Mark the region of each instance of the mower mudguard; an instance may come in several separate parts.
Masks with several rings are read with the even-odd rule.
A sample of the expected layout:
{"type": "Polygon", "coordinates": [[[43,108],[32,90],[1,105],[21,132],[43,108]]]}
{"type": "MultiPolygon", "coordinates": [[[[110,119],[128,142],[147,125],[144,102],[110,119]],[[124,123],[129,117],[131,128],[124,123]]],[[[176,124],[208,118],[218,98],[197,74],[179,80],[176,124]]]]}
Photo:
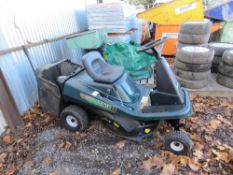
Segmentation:
{"type": "Polygon", "coordinates": [[[133,117],[133,119],[141,121],[147,121],[164,120],[173,120],[178,119],[187,118],[192,115],[191,107],[192,109],[190,98],[188,92],[184,89],[182,89],[184,96],[184,104],[181,105],[181,108],[174,110],[170,111],[152,112],[144,113],[146,112],[131,111],[129,116],[129,112],[125,109],[121,109],[121,113],[126,116],[130,117],[133,117]]]}

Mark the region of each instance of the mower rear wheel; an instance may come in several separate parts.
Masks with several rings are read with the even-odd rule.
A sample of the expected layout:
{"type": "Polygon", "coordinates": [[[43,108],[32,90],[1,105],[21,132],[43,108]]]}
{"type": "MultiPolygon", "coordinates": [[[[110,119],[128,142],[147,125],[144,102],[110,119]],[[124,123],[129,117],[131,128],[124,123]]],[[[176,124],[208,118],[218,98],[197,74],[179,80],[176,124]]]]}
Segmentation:
{"type": "Polygon", "coordinates": [[[60,115],[62,119],[64,125],[68,130],[73,131],[83,131],[87,128],[88,124],[88,117],[85,111],[81,108],[77,106],[73,105],[66,107],[61,113],[60,115]]]}
{"type": "Polygon", "coordinates": [[[164,140],[165,148],[169,151],[177,155],[189,155],[192,149],[192,142],[187,133],[180,131],[172,131],[164,136],[164,140]]]}

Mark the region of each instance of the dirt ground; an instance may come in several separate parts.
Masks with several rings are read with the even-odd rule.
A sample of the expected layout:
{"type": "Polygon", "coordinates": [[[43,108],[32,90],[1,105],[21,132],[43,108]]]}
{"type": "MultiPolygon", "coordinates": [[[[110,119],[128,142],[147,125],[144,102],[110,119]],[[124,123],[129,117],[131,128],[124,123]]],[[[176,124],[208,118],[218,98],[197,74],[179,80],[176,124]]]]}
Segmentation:
{"type": "Polygon", "coordinates": [[[34,174],[62,175],[95,174],[110,174],[114,175],[125,174],[136,174],[141,175],[158,174],[162,175],[177,174],[186,174],[190,175],[201,174],[233,174],[233,99],[192,96],[193,110],[193,116],[187,120],[187,124],[191,127],[188,131],[194,143],[194,148],[190,157],[182,156],[177,156],[165,151],[162,142],[162,133],[168,130],[169,126],[163,123],[160,129],[161,134],[155,132],[155,138],[149,140],[142,143],[137,143],[123,139],[115,135],[110,131],[98,120],[93,120],[85,133],[73,133],[66,130],[61,126],[61,122],[54,116],[42,113],[37,105],[30,109],[24,117],[25,127],[13,134],[8,128],[1,138],[0,145],[0,174],[4,174],[8,175],[15,174],[23,175],[34,174]]]}

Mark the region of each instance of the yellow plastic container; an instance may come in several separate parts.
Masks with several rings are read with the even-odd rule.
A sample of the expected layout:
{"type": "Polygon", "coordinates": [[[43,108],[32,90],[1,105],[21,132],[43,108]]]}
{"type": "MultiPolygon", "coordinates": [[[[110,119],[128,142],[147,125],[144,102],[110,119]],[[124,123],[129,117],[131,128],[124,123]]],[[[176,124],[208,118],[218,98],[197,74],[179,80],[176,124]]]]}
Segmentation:
{"type": "Polygon", "coordinates": [[[179,24],[186,21],[199,20],[203,20],[204,16],[202,0],[172,0],[174,1],[168,3],[157,6],[140,13],[137,16],[140,18],[146,19],[157,24],[166,25],[170,25],[179,24]]]}

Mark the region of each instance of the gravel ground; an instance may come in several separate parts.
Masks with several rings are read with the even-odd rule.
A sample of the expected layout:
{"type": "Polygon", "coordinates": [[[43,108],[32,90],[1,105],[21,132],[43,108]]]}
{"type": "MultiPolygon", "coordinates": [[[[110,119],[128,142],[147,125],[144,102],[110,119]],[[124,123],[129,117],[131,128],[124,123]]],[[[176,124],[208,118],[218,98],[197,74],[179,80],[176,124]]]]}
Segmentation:
{"type": "MultiPolygon", "coordinates": [[[[73,133],[61,128],[52,128],[39,133],[36,135],[34,145],[37,147],[30,154],[30,161],[26,162],[23,167],[19,170],[17,174],[46,174],[54,172],[55,174],[62,175],[67,174],[71,175],[84,174],[110,174],[116,167],[120,167],[123,174],[149,174],[144,169],[140,167],[142,160],[154,155],[158,153],[157,152],[153,143],[142,143],[140,144],[125,140],[114,135],[105,128],[101,122],[96,122],[96,128],[90,130],[85,134],[81,134],[73,133]],[[123,148],[119,147],[118,144],[123,144],[123,148]],[[68,146],[66,146],[68,142],[68,146]]],[[[149,173],[156,174],[156,169],[149,173]]]]}
{"type": "MultiPolygon", "coordinates": [[[[38,105],[35,105],[24,117],[25,127],[13,134],[7,130],[0,140],[0,174],[9,175],[17,174],[20,175],[60,175],[107,174],[118,175],[123,174],[154,175],[186,174],[190,175],[207,174],[217,174],[226,175],[233,174],[233,120],[232,116],[233,110],[233,99],[221,98],[197,97],[192,97],[193,111],[193,116],[187,119],[187,123],[190,127],[188,130],[190,136],[194,143],[193,154],[189,157],[171,155],[164,151],[163,143],[161,135],[157,132],[154,138],[141,143],[136,143],[119,137],[114,134],[99,120],[93,120],[86,132],[82,133],[76,132],[70,132],[62,127],[60,121],[54,116],[42,113],[38,105]]],[[[168,125],[162,123],[159,131],[162,133],[169,130],[168,125]]]]}

